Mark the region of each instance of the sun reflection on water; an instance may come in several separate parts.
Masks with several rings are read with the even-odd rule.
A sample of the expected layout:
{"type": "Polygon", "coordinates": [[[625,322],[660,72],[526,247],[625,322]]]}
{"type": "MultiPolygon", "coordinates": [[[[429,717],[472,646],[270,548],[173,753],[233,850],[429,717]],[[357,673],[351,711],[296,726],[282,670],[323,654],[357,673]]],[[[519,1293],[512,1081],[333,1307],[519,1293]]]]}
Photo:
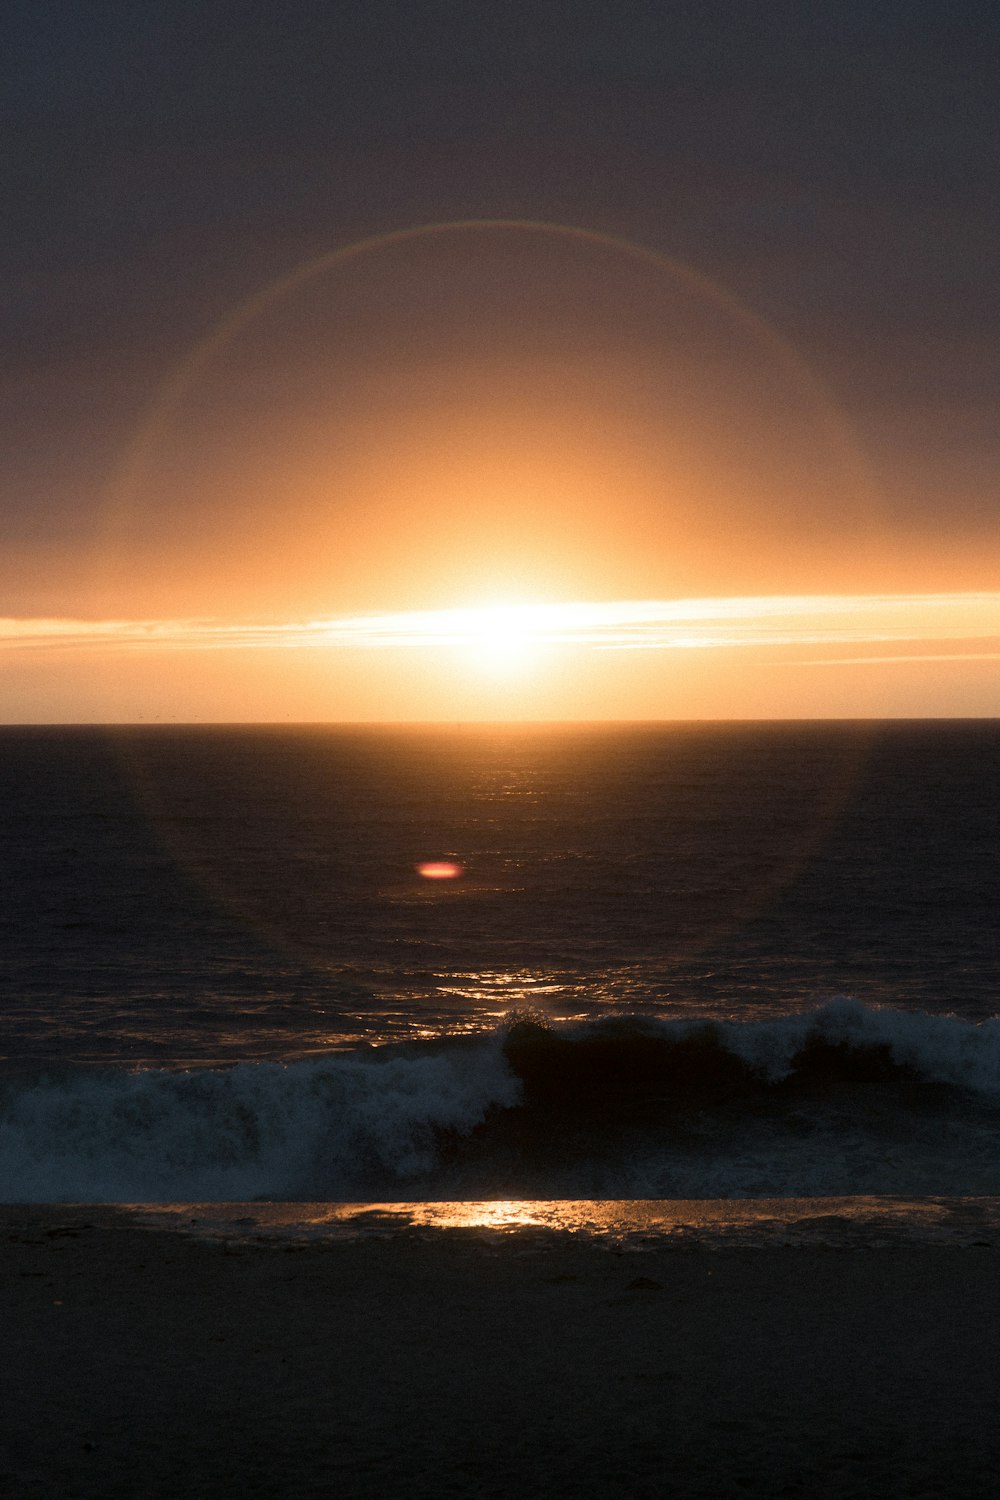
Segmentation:
{"type": "Polygon", "coordinates": [[[462,1232],[496,1241],[523,1239],[529,1245],[581,1240],[602,1249],[640,1251],[671,1245],[717,1248],[727,1244],[748,1247],[810,1245],[875,1246],[898,1243],[980,1244],[1000,1227],[1000,1199],[934,1197],[917,1199],[861,1195],[844,1197],[723,1200],[493,1200],[421,1202],[292,1202],[133,1204],[112,1209],[149,1228],[170,1229],[211,1239],[280,1244],[383,1239],[409,1235],[431,1240],[445,1232],[462,1232]]]}

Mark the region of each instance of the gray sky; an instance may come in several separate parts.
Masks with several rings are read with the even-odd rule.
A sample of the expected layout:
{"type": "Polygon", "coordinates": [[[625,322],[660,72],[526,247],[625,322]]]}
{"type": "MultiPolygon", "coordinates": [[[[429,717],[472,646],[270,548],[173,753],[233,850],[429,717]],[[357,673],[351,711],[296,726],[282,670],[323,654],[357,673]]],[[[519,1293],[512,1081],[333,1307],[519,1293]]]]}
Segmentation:
{"type": "Polygon", "coordinates": [[[832,390],[871,456],[891,515],[916,532],[966,540],[986,587],[1000,537],[1000,456],[997,246],[1000,242],[1000,11],[991,3],[808,3],[804,0],[640,4],[402,3],[216,3],[29,0],[5,6],[2,27],[4,364],[0,397],[0,614],[56,607],[61,575],[54,562],[91,538],[110,470],[165,371],[229,308],[288,267],[362,236],[441,219],[508,216],[574,223],[632,238],[714,277],[793,343],[832,390]]]}

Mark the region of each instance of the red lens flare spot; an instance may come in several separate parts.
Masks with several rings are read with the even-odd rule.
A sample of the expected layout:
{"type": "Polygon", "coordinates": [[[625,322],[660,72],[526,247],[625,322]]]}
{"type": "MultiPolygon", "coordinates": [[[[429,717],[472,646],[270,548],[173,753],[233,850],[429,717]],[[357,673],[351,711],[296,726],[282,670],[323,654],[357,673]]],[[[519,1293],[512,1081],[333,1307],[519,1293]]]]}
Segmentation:
{"type": "Polygon", "coordinates": [[[417,872],[421,877],[431,880],[448,880],[457,878],[463,874],[463,866],[457,862],[446,860],[434,860],[419,863],[416,867],[417,872]]]}

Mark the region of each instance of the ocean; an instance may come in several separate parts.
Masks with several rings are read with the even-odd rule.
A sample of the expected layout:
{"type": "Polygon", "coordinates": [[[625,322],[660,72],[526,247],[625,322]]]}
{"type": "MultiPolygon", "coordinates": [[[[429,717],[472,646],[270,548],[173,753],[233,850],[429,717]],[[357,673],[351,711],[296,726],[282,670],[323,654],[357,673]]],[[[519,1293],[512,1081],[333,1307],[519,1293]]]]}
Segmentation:
{"type": "Polygon", "coordinates": [[[6,1202],[250,1203],[792,1199],[855,1195],[988,1197],[1000,1194],[1000,723],[941,722],[459,726],[11,727],[0,729],[0,952],[4,969],[0,1050],[0,1199],[6,1202]]]}

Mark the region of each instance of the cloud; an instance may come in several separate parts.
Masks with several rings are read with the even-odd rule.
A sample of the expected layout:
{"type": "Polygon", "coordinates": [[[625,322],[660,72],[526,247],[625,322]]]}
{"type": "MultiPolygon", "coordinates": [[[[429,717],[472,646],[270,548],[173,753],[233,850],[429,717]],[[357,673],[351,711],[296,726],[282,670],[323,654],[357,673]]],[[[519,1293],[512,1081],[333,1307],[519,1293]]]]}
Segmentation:
{"type": "MultiPolygon", "coordinates": [[[[747,596],[725,598],[532,604],[359,615],[295,622],[226,622],[210,619],[90,621],[54,618],[0,618],[0,650],[190,650],[450,647],[505,639],[568,647],[607,650],[707,650],[723,648],[775,648],[901,646],[928,643],[976,643],[976,649],[935,653],[922,659],[994,659],[997,653],[985,646],[1000,641],[1000,592],[912,594],[747,596]]],[[[917,659],[916,655],[888,652],[881,656],[820,658],[816,665],[917,659]]]]}
{"type": "Polygon", "coordinates": [[[784,664],[791,666],[811,667],[822,666],[878,666],[900,664],[910,664],[1000,661],[1000,651],[969,650],[962,652],[913,652],[889,655],[866,654],[856,656],[801,659],[784,664]]]}

